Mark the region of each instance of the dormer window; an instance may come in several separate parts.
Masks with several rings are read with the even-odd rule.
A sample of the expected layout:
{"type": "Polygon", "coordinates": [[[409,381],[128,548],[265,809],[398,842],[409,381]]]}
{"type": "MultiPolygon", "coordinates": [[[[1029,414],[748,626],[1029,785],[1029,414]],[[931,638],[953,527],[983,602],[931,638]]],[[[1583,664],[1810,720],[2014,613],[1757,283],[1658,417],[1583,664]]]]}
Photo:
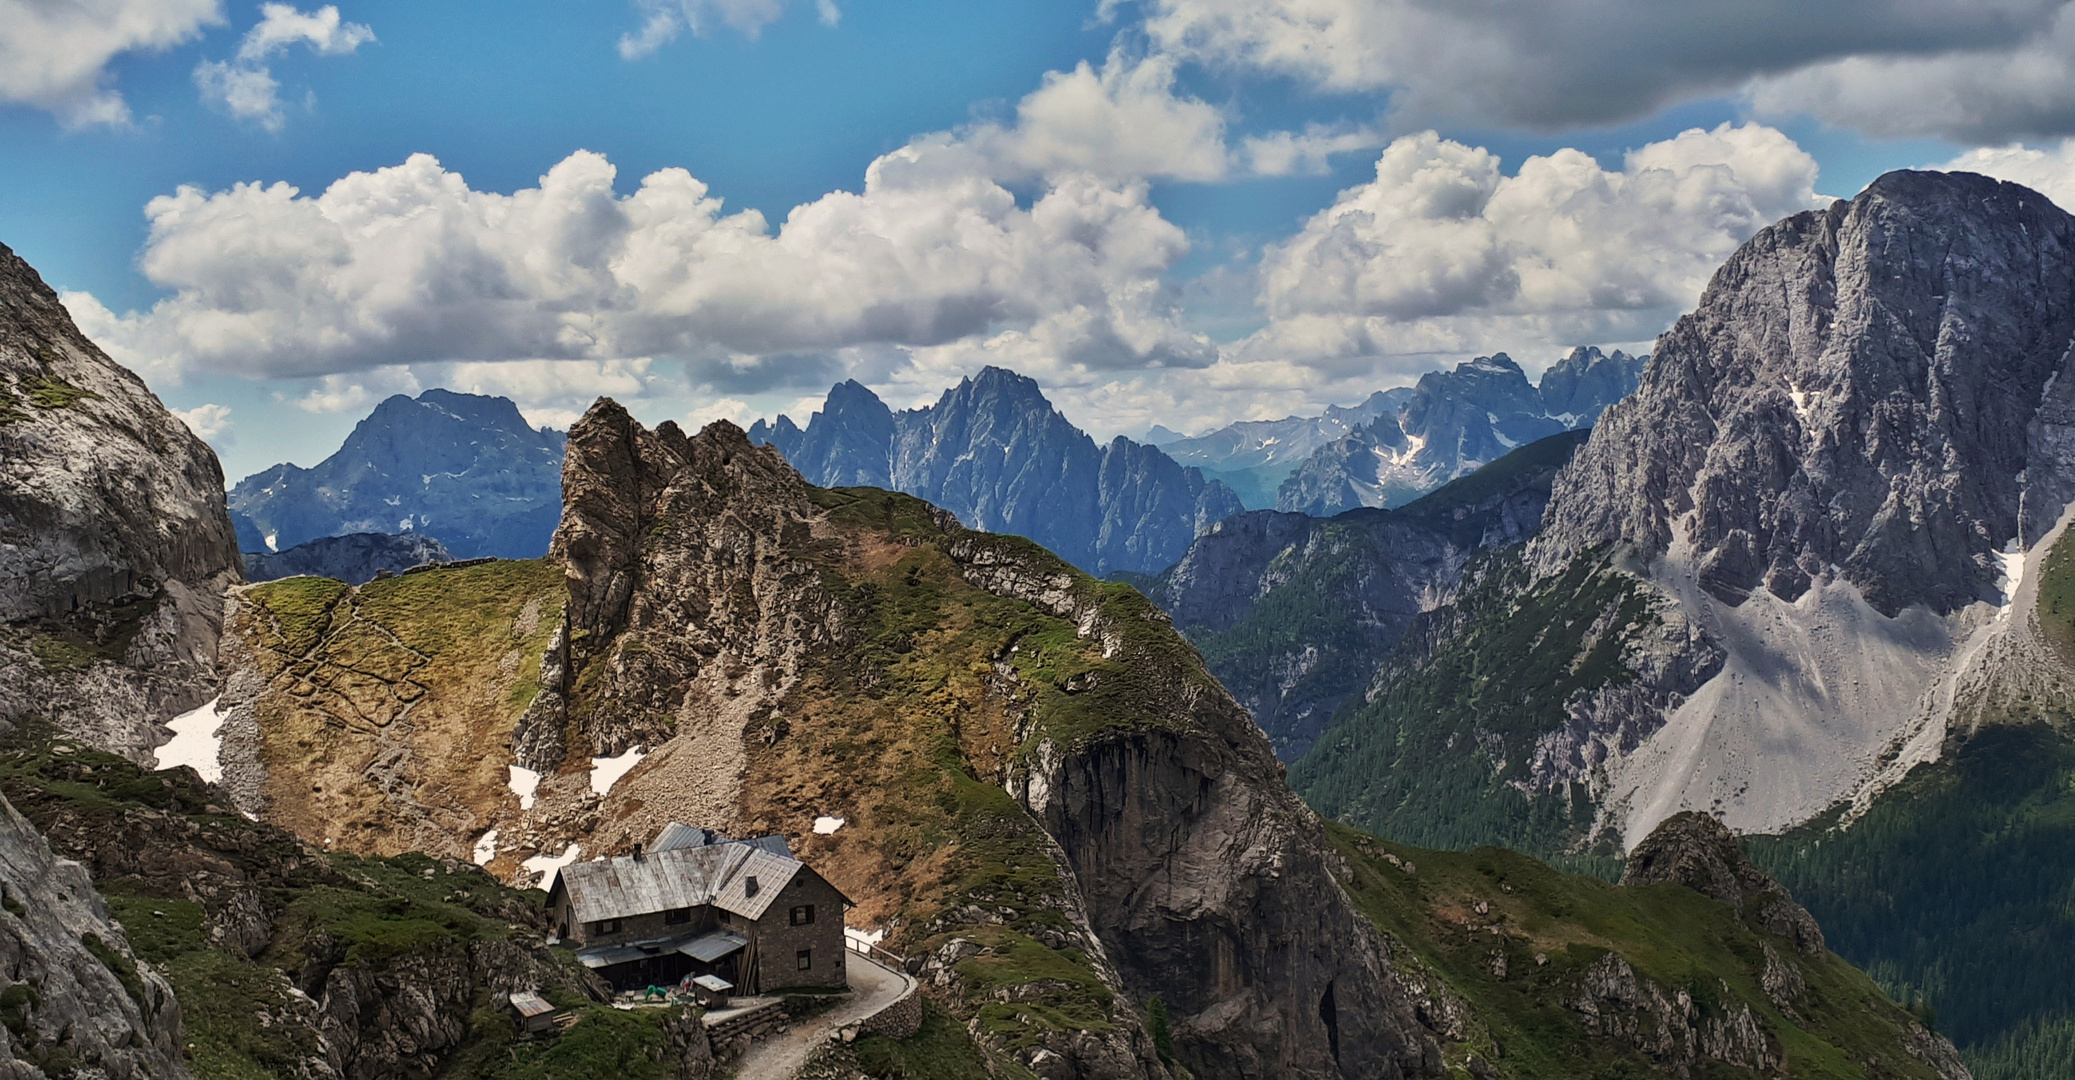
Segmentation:
{"type": "Polygon", "coordinates": [[[755,875],[751,875],[746,878],[744,888],[744,893],[745,897],[754,897],[758,895],[760,888],[758,879],[755,875]]]}

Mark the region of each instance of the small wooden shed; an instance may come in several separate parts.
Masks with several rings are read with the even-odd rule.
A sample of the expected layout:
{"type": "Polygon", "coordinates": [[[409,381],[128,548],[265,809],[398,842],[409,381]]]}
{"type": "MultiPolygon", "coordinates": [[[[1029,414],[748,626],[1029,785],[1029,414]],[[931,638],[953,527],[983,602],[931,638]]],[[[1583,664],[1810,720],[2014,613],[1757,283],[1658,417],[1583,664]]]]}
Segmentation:
{"type": "Polygon", "coordinates": [[[531,991],[518,991],[511,994],[509,999],[510,1005],[524,1031],[534,1033],[547,1031],[552,1027],[556,1009],[536,993],[531,991]]]}
{"type": "Polygon", "coordinates": [[[733,988],[733,984],[715,975],[708,974],[689,979],[701,1004],[710,1008],[725,1006],[733,988]]]}

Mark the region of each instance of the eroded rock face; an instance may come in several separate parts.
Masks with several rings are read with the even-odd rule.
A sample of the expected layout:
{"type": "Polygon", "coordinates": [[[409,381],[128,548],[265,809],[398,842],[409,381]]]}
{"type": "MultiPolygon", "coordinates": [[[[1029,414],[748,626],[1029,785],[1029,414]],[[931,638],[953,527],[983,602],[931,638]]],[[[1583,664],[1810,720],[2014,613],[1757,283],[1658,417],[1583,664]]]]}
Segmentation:
{"type": "Polygon", "coordinates": [[[85,741],[146,763],[165,735],[162,723],[212,697],[223,591],[239,579],[240,563],[216,456],[143,385],[81,334],[48,285],[10,250],[0,246],[0,669],[0,718],[42,715],[85,741]]]}
{"type": "Polygon", "coordinates": [[[1884,175],[1854,200],[1792,217],[1758,234],[1718,271],[1697,308],[1666,332],[1641,390],[1608,413],[1558,485],[1536,556],[1550,567],[1598,544],[1628,545],[1646,562],[1684,536],[1703,587],[1729,604],[1762,587],[1791,602],[1834,569],[1885,615],[1919,603],[1940,614],[1997,595],[1995,553],[2011,540],[2042,535],[2075,490],[2075,473],[2026,469],[2033,455],[2026,430],[2075,339],[2075,220],[2034,191],[1973,174],[1898,172],[1884,175]]]}
{"type": "Polygon", "coordinates": [[[8,1032],[0,1041],[0,1074],[16,1080],[75,1075],[66,1067],[96,1069],[110,1080],[185,1080],[189,1075],[181,1055],[182,1013],[168,983],[148,966],[137,963],[121,926],[113,922],[81,864],[55,856],[43,838],[4,798],[0,798],[0,945],[0,1017],[8,1032]]]}

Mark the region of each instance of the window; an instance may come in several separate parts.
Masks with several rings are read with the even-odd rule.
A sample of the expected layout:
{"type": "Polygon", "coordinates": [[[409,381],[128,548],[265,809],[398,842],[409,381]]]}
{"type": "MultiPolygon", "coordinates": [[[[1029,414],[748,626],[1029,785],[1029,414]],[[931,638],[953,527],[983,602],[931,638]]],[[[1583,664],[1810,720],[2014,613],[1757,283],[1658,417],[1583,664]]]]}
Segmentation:
{"type": "Polygon", "coordinates": [[[666,925],[681,925],[691,921],[691,909],[687,907],[667,910],[664,914],[664,921],[666,925]]]}
{"type": "Polygon", "coordinates": [[[794,926],[810,925],[814,922],[815,909],[813,905],[802,905],[792,907],[790,913],[790,923],[794,926]]]}
{"type": "Polygon", "coordinates": [[[812,969],[812,948],[804,948],[796,951],[796,957],[797,969],[803,971],[812,969]]]}
{"type": "Polygon", "coordinates": [[[620,932],[622,928],[622,921],[618,919],[599,920],[593,924],[593,934],[614,934],[620,932]]]}

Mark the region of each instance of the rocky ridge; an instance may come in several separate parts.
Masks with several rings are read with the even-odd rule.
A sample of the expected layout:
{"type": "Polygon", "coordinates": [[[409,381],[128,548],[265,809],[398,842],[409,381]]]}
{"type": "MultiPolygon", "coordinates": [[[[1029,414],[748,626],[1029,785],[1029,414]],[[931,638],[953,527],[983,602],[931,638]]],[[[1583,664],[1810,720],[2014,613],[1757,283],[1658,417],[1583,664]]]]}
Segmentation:
{"type": "Polygon", "coordinates": [[[313,540],[279,552],[246,551],[243,555],[244,580],[254,583],[301,575],[314,575],[360,584],[373,580],[378,574],[395,574],[416,567],[449,561],[453,558],[443,544],[429,536],[414,534],[355,533],[313,540]]]}
{"type": "Polygon", "coordinates": [[[211,697],[223,591],[239,577],[239,558],[224,507],[222,475],[213,452],[162,405],[137,376],[118,365],[81,334],[51,289],[12,251],[0,246],[0,664],[10,675],[0,682],[0,722],[45,715],[91,743],[145,762],[166,735],[162,724],[211,697]]]}
{"type": "Polygon", "coordinates": [[[809,482],[825,486],[865,485],[903,491],[939,505],[972,527],[1029,537],[1091,573],[1155,572],[1174,562],[1200,531],[1245,507],[1231,488],[1179,463],[1158,449],[1120,437],[1101,447],[1052,408],[1032,379],[990,366],[923,408],[893,412],[869,390],[853,381],[839,384],[804,429],[783,415],[770,425],[760,421],[748,433],[753,442],[775,446],[809,482]]]}

